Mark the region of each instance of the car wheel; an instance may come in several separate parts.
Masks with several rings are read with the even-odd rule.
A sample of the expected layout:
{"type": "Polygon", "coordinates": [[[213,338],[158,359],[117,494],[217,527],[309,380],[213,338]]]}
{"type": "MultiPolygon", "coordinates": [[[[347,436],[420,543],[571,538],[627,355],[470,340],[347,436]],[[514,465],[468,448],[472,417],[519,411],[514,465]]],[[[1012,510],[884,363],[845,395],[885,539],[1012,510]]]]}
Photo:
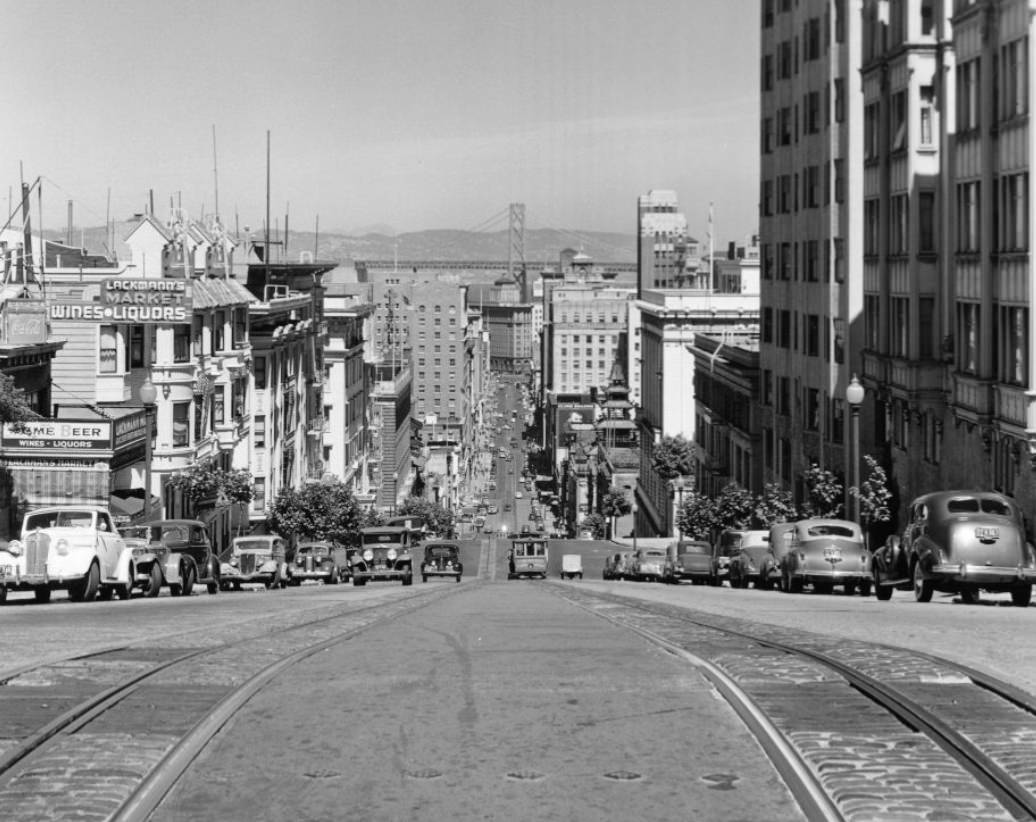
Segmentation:
{"type": "Polygon", "coordinates": [[[461,576],[462,575],[458,574],[456,576],[456,581],[458,584],[461,580],[461,576]]]}
{"type": "Polygon", "coordinates": [[[34,597],[36,602],[42,604],[49,603],[51,599],[52,590],[48,587],[38,587],[34,589],[34,597]]]}
{"type": "MultiPolygon", "coordinates": [[[[860,596],[866,598],[870,596],[871,590],[871,580],[863,580],[859,582],[859,592],[860,596]]],[[[891,594],[891,588],[890,591],[891,594]]]]}
{"type": "Polygon", "coordinates": [[[813,585],[814,593],[821,594],[831,594],[833,590],[833,583],[826,581],[818,581],[813,585]]]}
{"type": "Polygon", "coordinates": [[[789,574],[788,583],[788,589],[790,593],[797,594],[802,594],[804,583],[804,579],[794,577],[789,574]]]}
{"type": "Polygon", "coordinates": [[[403,576],[402,583],[403,586],[408,586],[412,585],[413,581],[412,575],[403,576]]]}
{"type": "Polygon", "coordinates": [[[162,585],[162,573],[159,565],[157,562],[152,565],[149,575],[148,583],[144,589],[144,596],[148,598],[153,598],[158,596],[162,585]]]}
{"type": "Polygon", "coordinates": [[[193,590],[196,578],[194,566],[188,565],[183,575],[182,596],[190,596],[193,590]]]}
{"type": "Polygon", "coordinates": [[[134,582],[135,574],[134,568],[131,565],[128,570],[128,574],[127,581],[116,588],[116,593],[120,600],[127,600],[131,599],[134,582]]]}
{"type": "Polygon", "coordinates": [[[221,589],[221,586],[218,580],[217,580],[207,583],[207,590],[210,595],[218,594],[221,589]]]}
{"type": "Polygon", "coordinates": [[[960,591],[960,597],[962,602],[966,604],[978,604],[980,597],[978,588],[974,586],[963,586],[960,591]]]}
{"type": "Polygon", "coordinates": [[[338,568],[333,568],[328,580],[328,584],[338,584],[340,580],[340,572],[338,568]]]}
{"type": "Polygon", "coordinates": [[[889,601],[893,594],[894,586],[890,585],[881,585],[878,579],[878,573],[875,569],[873,573],[873,580],[875,595],[879,601],[889,601]]]}
{"type": "Polygon", "coordinates": [[[1020,584],[1011,589],[1011,594],[1012,604],[1017,607],[1026,607],[1030,604],[1032,595],[1032,584],[1020,584]]]}
{"type": "Polygon", "coordinates": [[[0,605],[6,603],[8,590],[6,586],[0,585],[0,605]]]}
{"type": "Polygon", "coordinates": [[[850,596],[855,594],[857,587],[856,581],[849,580],[845,582],[843,586],[845,596],[850,596]]]}
{"type": "Polygon", "coordinates": [[[101,586],[98,591],[97,598],[100,601],[110,601],[113,599],[114,591],[114,586],[101,586]]]}
{"type": "Polygon", "coordinates": [[[915,562],[913,569],[913,588],[916,602],[927,603],[932,599],[934,588],[932,582],[924,578],[923,571],[919,562],[915,562]]]}
{"type": "Polygon", "coordinates": [[[353,585],[356,587],[361,587],[365,585],[366,581],[365,579],[361,579],[357,577],[353,577],[353,585]]]}
{"type": "Polygon", "coordinates": [[[757,579],[755,587],[759,590],[769,590],[770,586],[770,581],[768,577],[764,574],[760,574],[759,578],[757,579]]]}
{"type": "Polygon", "coordinates": [[[74,601],[79,602],[89,602],[94,600],[97,596],[100,580],[100,573],[98,564],[94,561],[90,566],[86,576],[82,581],[75,583],[69,587],[69,598],[74,601]]]}

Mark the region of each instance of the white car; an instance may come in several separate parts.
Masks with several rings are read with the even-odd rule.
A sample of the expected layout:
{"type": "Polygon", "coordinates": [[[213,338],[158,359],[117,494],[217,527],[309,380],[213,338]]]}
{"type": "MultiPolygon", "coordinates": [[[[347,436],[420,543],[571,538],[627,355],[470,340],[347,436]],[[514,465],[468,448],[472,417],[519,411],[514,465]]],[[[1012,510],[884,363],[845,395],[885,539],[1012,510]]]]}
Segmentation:
{"type": "Polygon", "coordinates": [[[37,602],[49,602],[54,589],[66,589],[72,601],[91,601],[99,595],[106,600],[114,593],[128,600],[134,583],[133,552],[114,528],[109,512],[101,506],[69,506],[40,508],[24,516],[20,540],[13,540],[5,546],[0,543],[0,601],[6,600],[8,590],[33,590],[37,602]]]}
{"type": "Polygon", "coordinates": [[[515,499],[519,499],[523,498],[523,494],[522,491],[518,490],[515,493],[515,499]]]}

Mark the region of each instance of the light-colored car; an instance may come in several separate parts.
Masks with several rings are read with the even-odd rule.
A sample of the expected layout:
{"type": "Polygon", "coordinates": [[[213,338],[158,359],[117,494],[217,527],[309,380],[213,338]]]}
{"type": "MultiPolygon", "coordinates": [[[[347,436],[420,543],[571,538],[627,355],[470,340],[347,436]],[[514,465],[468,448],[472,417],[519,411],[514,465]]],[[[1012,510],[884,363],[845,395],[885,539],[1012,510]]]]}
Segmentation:
{"type": "Polygon", "coordinates": [[[661,581],[663,577],[663,571],[667,552],[660,548],[637,549],[632,558],[629,576],[638,581],[661,581]]]}
{"type": "Polygon", "coordinates": [[[50,602],[52,590],[65,589],[72,601],[91,601],[97,597],[110,598],[113,593],[124,599],[129,599],[134,583],[133,553],[114,527],[108,510],[100,506],[70,505],[40,508],[26,514],[23,520],[21,538],[0,546],[0,601],[6,600],[8,590],[32,590],[37,602],[50,602]]]}
{"type": "Polygon", "coordinates": [[[739,552],[730,560],[729,571],[729,579],[731,587],[738,588],[747,588],[750,584],[754,584],[756,588],[762,589],[766,587],[763,571],[765,561],[769,554],[769,531],[745,531],[739,552]]]}
{"type": "Polygon", "coordinates": [[[221,586],[225,589],[232,588],[239,591],[242,584],[253,583],[263,584],[267,588],[283,588],[290,582],[291,572],[286,560],[287,543],[283,537],[274,534],[242,536],[234,538],[228,559],[221,563],[220,575],[221,586]]]}
{"type": "Polygon", "coordinates": [[[711,574],[711,546],[708,542],[700,540],[683,540],[669,544],[667,548],[667,554],[665,564],[663,568],[663,581],[670,583],[678,583],[683,580],[689,580],[694,584],[709,582],[711,574]]]}
{"type": "Polygon", "coordinates": [[[580,554],[566,554],[562,556],[562,564],[561,575],[562,579],[572,579],[576,577],[582,579],[583,575],[582,562],[582,558],[580,554]]]}
{"type": "Polygon", "coordinates": [[[782,590],[792,593],[800,593],[806,584],[812,585],[814,593],[830,593],[834,586],[841,585],[846,594],[854,594],[857,590],[864,596],[869,596],[872,583],[870,558],[860,526],[850,520],[815,518],[796,522],[791,543],[782,563],[782,590]]]}
{"type": "Polygon", "coordinates": [[[913,589],[916,601],[928,603],[935,591],[959,594],[963,602],[976,602],[981,590],[1010,593],[1014,605],[1024,607],[1030,604],[1033,584],[1036,580],[1036,550],[1027,540],[1022,512],[1012,499],[994,492],[970,491],[944,491],[922,495],[911,503],[908,521],[901,537],[892,537],[875,552],[872,572],[878,600],[890,600],[894,589],[913,589]]]}
{"type": "Polygon", "coordinates": [[[794,538],[795,531],[794,522],[784,522],[771,526],[770,531],[767,555],[764,557],[760,571],[760,581],[764,590],[776,586],[781,588],[783,560],[789,551],[794,538]]]}

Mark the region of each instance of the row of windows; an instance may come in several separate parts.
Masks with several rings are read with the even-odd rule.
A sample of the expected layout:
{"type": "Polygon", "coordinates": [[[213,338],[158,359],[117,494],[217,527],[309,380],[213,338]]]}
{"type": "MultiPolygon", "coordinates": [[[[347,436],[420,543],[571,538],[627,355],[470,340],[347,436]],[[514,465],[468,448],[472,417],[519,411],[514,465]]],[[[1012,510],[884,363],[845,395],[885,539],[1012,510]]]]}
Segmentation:
{"type": "Polygon", "coordinates": [[[799,380],[784,376],[775,376],[771,370],[763,370],[762,375],[762,405],[773,408],[775,413],[782,416],[797,417],[804,430],[812,432],[823,432],[827,442],[838,443],[843,441],[845,418],[845,400],[831,395],[820,389],[800,384],[799,380]]]}
{"type": "MultiPolygon", "coordinates": [[[[775,309],[768,306],[761,310],[761,338],[763,343],[770,343],[789,350],[799,351],[807,356],[816,357],[827,356],[831,340],[830,325],[826,323],[821,315],[800,313],[789,310],[775,309]],[[821,348],[821,329],[824,325],[823,350],[821,348]]],[[[840,350],[843,342],[835,339],[836,347],[840,350]]],[[[839,357],[836,362],[842,362],[839,357]]]]}
{"type": "Polygon", "coordinates": [[[834,176],[834,201],[841,205],[845,200],[845,162],[840,159],[835,159],[830,164],[805,166],[801,173],[778,175],[775,180],[763,179],[760,204],[761,216],[768,217],[777,214],[792,214],[807,209],[830,205],[832,198],[832,168],[834,176]]]}
{"type": "Polygon", "coordinates": [[[813,282],[831,282],[833,273],[836,282],[843,282],[845,277],[845,245],[842,238],[828,238],[824,240],[807,240],[800,242],[764,243],[761,248],[762,264],[762,276],[764,280],[775,280],[813,282]]]}
{"type": "MultiPolygon", "coordinates": [[[[832,33],[832,23],[831,8],[826,9],[823,18],[811,17],[803,22],[800,35],[777,44],[777,60],[779,78],[789,78],[798,73],[800,61],[804,63],[819,59],[830,48],[832,35],[836,43],[844,43],[845,36],[846,0],[835,0],[832,4],[834,13],[832,33]]],[[[776,10],[783,12],[791,11],[792,0],[762,0],[762,25],[764,29],[771,28],[774,24],[776,10]]],[[[770,90],[764,83],[763,90],[770,90]]]]}
{"type": "MultiPolygon", "coordinates": [[[[935,192],[921,190],[917,195],[918,210],[916,231],[912,230],[910,197],[907,193],[893,195],[888,198],[887,255],[900,255],[909,253],[911,237],[916,238],[918,254],[930,254],[936,252],[936,207],[935,192]]],[[[864,201],[864,254],[869,256],[880,255],[882,220],[881,201],[875,197],[864,201]]]]}
{"type": "MultiPolygon", "coordinates": [[[[194,315],[191,324],[177,324],[172,326],[173,340],[173,363],[186,363],[206,353],[204,343],[207,336],[209,354],[222,353],[246,344],[248,340],[247,308],[215,311],[211,318],[194,315]]],[[[142,368],[148,362],[157,363],[156,345],[159,328],[152,327],[152,332],[148,335],[143,325],[125,326],[103,325],[99,331],[99,373],[119,373],[131,368],[142,368]],[[120,362],[120,336],[125,342],[125,358],[120,362]],[[145,357],[145,341],[149,335],[149,357],[145,357]]]]}
{"type": "Polygon", "coordinates": [[[785,106],[776,110],[773,117],[764,117],[761,123],[761,146],[763,154],[771,154],[777,147],[797,145],[801,136],[817,134],[832,124],[844,122],[846,117],[844,85],[844,78],[834,78],[830,84],[825,86],[822,101],[820,91],[805,92],[801,105],[785,106]]]}

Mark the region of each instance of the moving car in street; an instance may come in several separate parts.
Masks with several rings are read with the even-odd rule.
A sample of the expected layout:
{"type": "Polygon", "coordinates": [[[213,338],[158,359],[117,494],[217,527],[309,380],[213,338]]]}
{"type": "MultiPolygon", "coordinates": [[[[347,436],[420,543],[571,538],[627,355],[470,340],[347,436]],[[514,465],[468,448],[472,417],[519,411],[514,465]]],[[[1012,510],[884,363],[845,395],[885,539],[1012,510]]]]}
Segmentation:
{"type": "Polygon", "coordinates": [[[224,590],[232,588],[239,591],[243,583],[261,583],[267,588],[284,588],[290,580],[291,573],[286,561],[287,544],[283,537],[275,534],[242,536],[234,538],[229,558],[220,566],[220,582],[224,590]]]}
{"type": "Polygon", "coordinates": [[[70,505],[36,509],[24,515],[20,538],[0,546],[0,602],[6,601],[8,590],[32,590],[38,603],[50,602],[52,590],[66,589],[72,601],[93,601],[99,594],[105,599],[116,593],[122,598],[129,598],[134,582],[132,551],[114,528],[108,511],[100,506],[70,505]]]}
{"type": "Polygon", "coordinates": [[[214,594],[220,590],[220,564],[211,547],[206,525],[203,521],[178,519],[174,520],[162,520],[124,528],[122,532],[135,557],[135,585],[141,587],[146,597],[156,597],[161,586],[168,586],[173,596],[190,596],[196,583],[206,585],[209,593],[214,594]]]}
{"type": "Polygon", "coordinates": [[[962,601],[970,603],[978,600],[980,591],[1009,593],[1014,606],[1025,607],[1030,603],[1036,575],[1036,551],[1027,539],[1022,513],[1014,500],[995,492],[969,491],[941,491],[920,496],[911,503],[908,521],[901,537],[893,536],[875,552],[872,572],[877,598],[887,602],[895,589],[913,590],[917,602],[929,602],[934,592],[958,593],[962,601]]]}
{"type": "Polygon", "coordinates": [[[512,546],[509,552],[509,580],[525,577],[537,577],[542,579],[546,578],[548,555],[547,539],[528,536],[523,536],[512,541],[512,546]]]}
{"type": "Polygon", "coordinates": [[[794,534],[782,564],[782,590],[792,593],[801,593],[805,584],[811,584],[815,593],[830,593],[835,585],[841,585],[848,596],[858,591],[864,596],[869,596],[872,583],[870,557],[859,525],[848,520],[815,518],[795,522],[794,534]]]}
{"type": "Polygon", "coordinates": [[[459,546],[452,542],[429,542],[424,547],[424,560],[421,566],[422,581],[427,582],[429,577],[438,576],[453,577],[459,584],[463,573],[463,566],[460,560],[459,546]]]}
{"type": "Polygon", "coordinates": [[[662,575],[664,583],[678,583],[686,579],[695,584],[708,582],[711,576],[711,546],[708,542],[699,540],[683,540],[669,544],[667,548],[667,554],[662,575]]]}
{"type": "Polygon", "coordinates": [[[572,579],[577,577],[581,580],[583,576],[582,563],[582,556],[579,554],[566,554],[562,556],[561,579],[572,579]]]}
{"type": "Polygon", "coordinates": [[[369,581],[399,581],[405,586],[413,585],[412,548],[415,532],[405,525],[388,526],[361,528],[359,550],[353,554],[351,568],[354,586],[363,586],[369,581]]]}
{"type": "Polygon", "coordinates": [[[328,584],[338,584],[342,576],[342,568],[346,561],[345,550],[329,541],[304,541],[297,545],[291,565],[291,583],[296,586],[307,580],[319,581],[328,584]]]}

